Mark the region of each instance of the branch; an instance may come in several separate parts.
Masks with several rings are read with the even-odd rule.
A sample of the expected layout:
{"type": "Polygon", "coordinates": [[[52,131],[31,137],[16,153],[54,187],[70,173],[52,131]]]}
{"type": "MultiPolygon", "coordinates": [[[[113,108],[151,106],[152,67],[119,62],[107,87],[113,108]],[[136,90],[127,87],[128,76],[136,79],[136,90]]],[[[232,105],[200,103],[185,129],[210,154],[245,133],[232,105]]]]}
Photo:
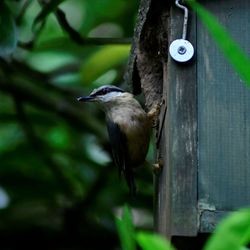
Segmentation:
{"type": "Polygon", "coordinates": [[[75,72],[79,70],[79,65],[75,64],[73,64],[65,65],[56,69],[51,71],[48,73],[41,72],[31,67],[23,62],[19,62],[18,60],[12,59],[11,63],[6,62],[4,59],[0,59],[0,67],[4,69],[4,73],[9,76],[13,76],[17,79],[18,79],[20,75],[26,79],[27,79],[31,80],[29,81],[44,88],[46,88],[46,90],[54,91],[64,96],[68,99],[76,96],[79,94],[80,90],[78,89],[74,89],[63,86],[59,86],[54,84],[50,82],[51,79],[64,73],[73,72],[75,72]]]}
{"type": "MultiPolygon", "coordinates": [[[[54,112],[65,120],[69,124],[76,129],[80,131],[84,130],[94,134],[102,141],[105,140],[102,126],[89,114],[83,111],[82,104],[80,109],[80,105],[73,105],[64,100],[62,100],[57,97],[55,97],[46,92],[45,91],[31,85],[26,82],[5,80],[4,81],[0,79],[0,91],[14,95],[19,97],[23,102],[30,103],[35,106],[49,112],[54,112]]],[[[76,98],[71,101],[76,103],[76,98]]]]}
{"type": "Polygon", "coordinates": [[[44,143],[36,134],[31,123],[30,122],[24,108],[23,102],[14,93],[13,97],[18,119],[23,130],[26,135],[27,138],[31,145],[33,150],[39,158],[43,159],[42,160],[51,170],[60,183],[63,189],[66,194],[70,195],[70,197],[79,198],[79,194],[77,194],[75,186],[73,182],[67,175],[63,170],[51,157],[51,153],[48,148],[44,143]]]}
{"type": "MultiPolygon", "coordinates": [[[[55,13],[57,19],[61,27],[69,36],[72,40],[74,42],[79,45],[108,45],[116,45],[120,44],[122,45],[127,44],[131,44],[132,40],[131,38],[88,38],[84,37],[74,29],[71,27],[66,18],[66,17],[65,13],[60,9],[58,7],[55,13]]],[[[44,26],[45,22],[45,20],[41,25],[38,31],[34,34],[32,39],[30,41],[26,42],[18,41],[18,45],[19,47],[27,50],[31,50],[35,47],[35,43],[37,38],[40,34],[44,26]]]]}
{"type": "Polygon", "coordinates": [[[17,46],[23,49],[28,50],[32,50],[34,47],[35,42],[34,40],[36,39],[33,39],[27,42],[19,41],[17,42],[17,46]]]}
{"type": "Polygon", "coordinates": [[[64,218],[64,229],[68,232],[72,233],[74,235],[78,233],[80,231],[82,223],[84,222],[87,224],[89,221],[86,215],[90,209],[94,207],[94,202],[96,202],[97,197],[103,189],[110,173],[111,168],[105,167],[100,170],[96,179],[92,186],[89,189],[85,197],[71,207],[65,209],[64,218]]]}
{"type": "Polygon", "coordinates": [[[30,5],[32,1],[30,0],[26,0],[23,5],[17,17],[16,18],[16,24],[19,25],[20,25],[22,21],[26,11],[30,5]]]}
{"type": "MultiPolygon", "coordinates": [[[[71,27],[66,18],[66,16],[64,12],[59,8],[57,8],[55,14],[56,17],[61,27],[69,36],[75,43],[82,46],[83,45],[102,45],[115,44],[113,45],[122,44],[131,44],[132,40],[131,38],[88,38],[84,37],[74,29],[71,27]]],[[[18,41],[18,45],[19,47],[27,50],[31,50],[35,47],[35,43],[37,38],[40,34],[44,26],[45,22],[45,20],[44,19],[38,30],[34,33],[33,37],[30,41],[26,42],[18,41]]]]}
{"type": "Polygon", "coordinates": [[[66,16],[64,12],[60,9],[58,7],[55,14],[58,21],[63,30],[68,33],[68,34],[73,41],[79,45],[98,45],[117,44],[130,44],[131,42],[131,38],[85,38],[80,35],[76,30],[71,27],[66,18],[66,16]]]}
{"type": "Polygon", "coordinates": [[[53,70],[52,70],[48,73],[50,78],[52,78],[63,75],[64,74],[75,73],[79,72],[80,68],[80,64],[78,63],[73,63],[65,65],[64,65],[53,70]]]}
{"type": "Polygon", "coordinates": [[[32,50],[35,46],[35,43],[37,39],[41,33],[45,25],[45,21],[43,21],[39,27],[33,34],[33,36],[31,40],[27,42],[18,41],[17,45],[21,48],[28,50],[32,50]]]}

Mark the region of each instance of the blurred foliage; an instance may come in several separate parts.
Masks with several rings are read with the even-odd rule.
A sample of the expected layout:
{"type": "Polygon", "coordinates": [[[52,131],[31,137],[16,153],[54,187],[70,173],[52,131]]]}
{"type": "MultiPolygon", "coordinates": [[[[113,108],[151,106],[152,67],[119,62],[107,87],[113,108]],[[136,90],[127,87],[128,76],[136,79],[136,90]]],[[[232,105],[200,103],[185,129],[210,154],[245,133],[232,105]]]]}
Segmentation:
{"type": "Polygon", "coordinates": [[[112,215],[126,201],[144,216],[140,221],[141,228],[152,227],[152,222],[146,223],[152,215],[152,178],[150,173],[137,177],[138,195],[135,200],[130,197],[124,180],[119,180],[117,170],[112,164],[103,113],[94,105],[77,104],[76,97],[88,93],[95,87],[105,84],[115,84],[123,82],[123,75],[126,65],[138,7],[138,1],[130,0],[50,0],[2,0],[0,4],[0,156],[0,248],[14,249],[30,245],[34,248],[75,249],[94,249],[102,246],[102,249],[113,249],[119,244],[112,215]]]}
{"type": "MultiPolygon", "coordinates": [[[[207,241],[202,249],[207,250],[237,250],[250,249],[246,247],[250,242],[250,208],[246,208],[235,212],[231,213],[218,224],[214,232],[207,241]]],[[[143,250],[175,250],[174,246],[162,236],[158,234],[139,230],[135,230],[133,223],[134,218],[131,210],[128,206],[124,206],[123,211],[121,218],[117,217],[116,220],[117,227],[122,247],[123,250],[134,250],[137,243],[141,248],[143,250]]]]}
{"type": "Polygon", "coordinates": [[[126,205],[123,207],[122,214],[120,215],[115,218],[119,236],[122,248],[122,250],[133,250],[137,249],[136,245],[140,246],[140,249],[145,250],[175,250],[175,248],[171,245],[172,244],[163,237],[155,233],[143,231],[139,231],[135,229],[134,224],[135,214],[133,214],[131,208],[126,205]]]}
{"type": "Polygon", "coordinates": [[[122,247],[123,250],[136,250],[136,245],[134,239],[135,231],[132,218],[131,210],[126,206],[124,206],[123,211],[122,217],[120,218],[117,217],[116,220],[116,225],[118,230],[118,234],[119,234],[122,247]]]}
{"type": "Polygon", "coordinates": [[[220,223],[217,227],[213,236],[209,239],[204,248],[204,250],[239,250],[246,249],[245,246],[249,245],[250,241],[250,209],[246,208],[232,213],[220,223]]]}
{"type": "Polygon", "coordinates": [[[14,21],[14,18],[10,10],[6,4],[4,3],[6,2],[0,2],[1,15],[0,18],[0,35],[1,33],[0,40],[0,56],[3,56],[7,54],[12,52],[16,47],[16,29],[14,21]]]}

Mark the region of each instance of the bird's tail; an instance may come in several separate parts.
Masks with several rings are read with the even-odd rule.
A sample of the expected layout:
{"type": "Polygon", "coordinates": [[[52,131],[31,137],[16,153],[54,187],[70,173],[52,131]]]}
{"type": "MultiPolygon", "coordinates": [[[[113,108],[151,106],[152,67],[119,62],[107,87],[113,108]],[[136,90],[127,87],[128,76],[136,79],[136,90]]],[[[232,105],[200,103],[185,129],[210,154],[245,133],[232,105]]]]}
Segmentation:
{"type": "Polygon", "coordinates": [[[126,171],[124,171],[125,178],[128,186],[129,188],[130,194],[131,196],[135,196],[136,194],[136,185],[134,175],[134,173],[132,169],[126,169],[126,171]]]}

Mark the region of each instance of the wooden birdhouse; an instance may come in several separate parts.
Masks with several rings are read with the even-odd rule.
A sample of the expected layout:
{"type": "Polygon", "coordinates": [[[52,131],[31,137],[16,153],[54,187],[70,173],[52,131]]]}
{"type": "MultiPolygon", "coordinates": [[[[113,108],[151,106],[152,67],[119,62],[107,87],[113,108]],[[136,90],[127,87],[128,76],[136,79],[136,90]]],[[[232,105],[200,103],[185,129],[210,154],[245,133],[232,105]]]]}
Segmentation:
{"type": "MultiPolygon", "coordinates": [[[[163,162],[163,168],[159,175],[155,175],[155,224],[156,230],[170,238],[174,236],[196,236],[200,233],[209,233],[213,231],[216,225],[227,213],[250,205],[250,91],[229,63],[197,16],[190,9],[187,30],[187,38],[194,47],[194,57],[186,63],[176,62],[169,54],[169,47],[172,41],[182,37],[184,17],[183,10],[175,6],[175,1],[147,0],[142,0],[140,8],[126,80],[132,84],[135,93],[143,92],[145,96],[147,109],[151,109],[154,104],[161,103],[161,111],[156,136],[158,159],[163,162]]],[[[246,52],[250,55],[250,0],[229,0],[207,1],[198,1],[207,9],[216,16],[219,21],[246,52]]]]}

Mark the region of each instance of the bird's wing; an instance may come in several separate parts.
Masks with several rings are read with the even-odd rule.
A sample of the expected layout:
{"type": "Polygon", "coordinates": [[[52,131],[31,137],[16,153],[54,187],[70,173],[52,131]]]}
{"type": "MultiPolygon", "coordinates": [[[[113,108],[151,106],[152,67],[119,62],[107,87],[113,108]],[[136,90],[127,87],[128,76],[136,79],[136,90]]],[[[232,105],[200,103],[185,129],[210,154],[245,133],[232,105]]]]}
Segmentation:
{"type": "Polygon", "coordinates": [[[136,190],[133,171],[131,165],[130,167],[128,157],[127,142],[126,135],[122,132],[118,124],[110,121],[108,121],[107,124],[108,134],[109,134],[112,151],[113,156],[115,165],[117,166],[119,171],[119,176],[122,172],[124,174],[126,181],[129,187],[130,191],[131,194],[135,194],[136,190]]]}

